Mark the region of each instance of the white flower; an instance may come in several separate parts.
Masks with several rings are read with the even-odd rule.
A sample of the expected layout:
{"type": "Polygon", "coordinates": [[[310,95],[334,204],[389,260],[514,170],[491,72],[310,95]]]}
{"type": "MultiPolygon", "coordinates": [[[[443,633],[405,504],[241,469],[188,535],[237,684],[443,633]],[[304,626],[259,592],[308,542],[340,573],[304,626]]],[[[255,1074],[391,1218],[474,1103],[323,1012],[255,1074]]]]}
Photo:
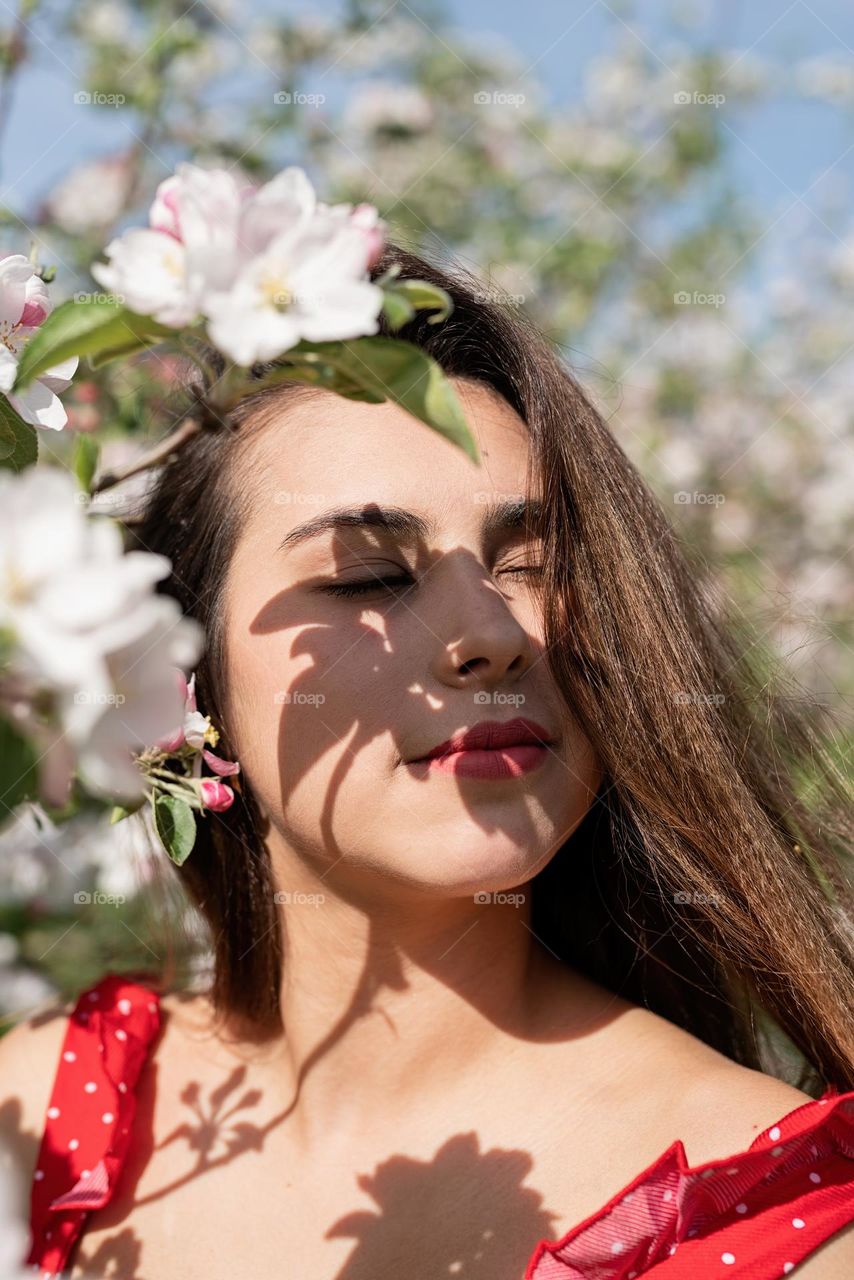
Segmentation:
{"type": "Polygon", "coordinates": [[[123,210],[133,180],[134,170],[129,154],[124,152],[75,167],[51,192],[45,203],[45,211],[60,228],[71,235],[79,235],[109,227],[123,210]]]}
{"type": "MultiPolygon", "coordinates": [[[[154,593],[154,585],[170,571],[168,558],[145,552],[124,552],[118,524],[106,517],[87,515],[69,473],[52,467],[35,466],[18,475],[0,471],[0,625],[10,629],[14,638],[12,675],[0,689],[16,705],[39,691],[49,691],[58,735],[40,744],[52,771],[46,782],[55,797],[75,760],[86,785],[102,794],[129,798],[141,794],[143,781],[132,756],[179,721],[184,703],[174,681],[173,666],[191,666],[201,652],[203,638],[200,624],[183,616],[175,599],[154,593]]],[[[16,716],[25,732],[32,726],[25,709],[16,716]]]]}
{"type": "Polygon", "coordinates": [[[198,314],[198,303],[189,286],[186,249],[173,237],[162,232],[142,228],[131,230],[108,244],[105,251],[111,259],[110,264],[94,263],[90,268],[93,276],[108,293],[121,297],[128,308],[138,314],[149,315],[162,324],[178,328],[190,325],[198,314]]]}
{"type": "Polygon", "coordinates": [[[349,104],[347,113],[348,125],[364,134],[368,134],[383,129],[399,129],[413,134],[425,132],[433,126],[435,116],[432,103],[425,93],[415,86],[379,81],[365,83],[357,92],[349,104]]]}
{"type": "Polygon", "coordinates": [[[174,174],[160,183],[149,211],[149,227],[130,230],[107,246],[108,263],[93,263],[92,274],[108,290],[123,296],[130,310],[152,316],[165,325],[183,328],[204,317],[211,342],[236,363],[246,365],[275,357],[304,338],[315,342],[377,333],[383,292],[366,277],[382,248],[385,225],[372,205],[320,204],[306,173],[296,165],[287,167],[267,183],[257,188],[240,181],[233,171],[182,163],[174,174]]]}
{"type": "Polygon", "coordinates": [[[345,339],[377,332],[383,293],[379,287],[364,280],[365,238],[359,228],[340,225],[335,219],[323,220],[302,231],[280,235],[266,251],[252,260],[227,292],[207,295],[205,303],[210,340],[239,366],[272,359],[302,339],[317,341],[345,339]]]}
{"type": "Polygon", "coordinates": [[[0,388],[18,414],[29,424],[51,429],[62,429],[67,421],[67,415],[56,393],[68,387],[78,364],[78,356],[71,357],[44,372],[22,391],[12,393],[21,349],[52,309],[46,286],[27,257],[12,253],[0,258],[0,388]]]}

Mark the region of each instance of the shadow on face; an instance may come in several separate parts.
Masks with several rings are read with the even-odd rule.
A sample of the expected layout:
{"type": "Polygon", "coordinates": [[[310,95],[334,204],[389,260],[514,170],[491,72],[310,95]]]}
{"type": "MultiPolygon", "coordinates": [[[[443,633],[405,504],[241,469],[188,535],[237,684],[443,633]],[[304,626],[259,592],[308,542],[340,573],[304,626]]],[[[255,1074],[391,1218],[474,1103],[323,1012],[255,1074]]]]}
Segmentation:
{"type": "Polygon", "coordinates": [[[453,379],[481,455],[481,464],[391,402],[372,406],[320,391],[271,416],[252,437],[240,462],[253,499],[228,572],[226,592],[227,699],[241,766],[268,823],[272,856],[300,861],[334,879],[336,891],[362,899],[402,890],[453,896],[511,888],[534,876],[584,817],[602,776],[591,747],[561,701],[545,660],[539,603],[542,548],[531,532],[527,426],[511,406],[484,383],[453,379]],[[534,726],[534,741],[500,750],[462,752],[428,764],[422,759],[432,749],[482,721],[507,723],[521,717],[534,726]]]}

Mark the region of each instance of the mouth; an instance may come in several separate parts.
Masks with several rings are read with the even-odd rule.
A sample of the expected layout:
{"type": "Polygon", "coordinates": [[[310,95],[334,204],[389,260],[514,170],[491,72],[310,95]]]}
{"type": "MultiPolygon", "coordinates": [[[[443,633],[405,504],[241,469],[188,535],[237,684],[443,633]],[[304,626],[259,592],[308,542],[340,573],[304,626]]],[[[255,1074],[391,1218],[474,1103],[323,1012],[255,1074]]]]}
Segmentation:
{"type": "Polygon", "coordinates": [[[473,778],[494,779],[518,777],[528,773],[542,765],[557,742],[556,736],[536,722],[523,717],[508,722],[484,721],[436,746],[424,755],[407,762],[418,773],[441,772],[473,778]]]}

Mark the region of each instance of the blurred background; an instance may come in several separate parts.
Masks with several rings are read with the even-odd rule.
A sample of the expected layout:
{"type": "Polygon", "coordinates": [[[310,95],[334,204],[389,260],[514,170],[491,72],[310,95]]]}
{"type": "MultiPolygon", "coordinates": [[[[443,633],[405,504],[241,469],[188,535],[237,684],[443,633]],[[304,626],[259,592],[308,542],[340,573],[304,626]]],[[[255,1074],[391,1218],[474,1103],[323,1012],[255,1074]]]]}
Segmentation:
{"type": "MultiPolygon", "coordinates": [[[[143,0],[11,1],[0,8],[0,252],[31,252],[56,269],[54,301],[97,288],[87,270],[112,235],[145,219],[156,186],[182,160],[232,167],[250,182],[263,182],[290,162],[304,165],[323,200],[375,203],[396,239],[434,258],[457,256],[507,305],[525,309],[556,343],[664,504],[709,586],[733,601],[759,654],[788,660],[803,695],[827,716],[825,733],[847,772],[854,742],[854,501],[854,217],[854,12],[828,2],[586,3],[403,0],[297,3],[143,0]]],[[[0,1031],[53,996],[75,994],[107,970],[173,963],[185,983],[205,980],[209,948],[161,850],[150,850],[130,820],[111,827],[100,809],[56,828],[38,807],[26,804],[5,821],[0,836],[0,1031]]],[[[70,465],[76,436],[98,429],[104,467],[127,461],[170,422],[174,368],[153,354],[78,374],[64,398],[69,430],[39,433],[43,459],[70,465]]]]}

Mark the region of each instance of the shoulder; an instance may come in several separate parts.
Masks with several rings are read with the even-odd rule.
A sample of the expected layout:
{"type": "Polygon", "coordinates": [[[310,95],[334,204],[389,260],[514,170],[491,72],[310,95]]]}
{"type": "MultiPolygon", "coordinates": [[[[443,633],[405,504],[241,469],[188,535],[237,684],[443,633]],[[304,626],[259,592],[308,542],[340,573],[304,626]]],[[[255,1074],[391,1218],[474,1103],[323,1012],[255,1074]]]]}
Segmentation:
{"type": "Polygon", "coordinates": [[[773,1076],[738,1063],[666,1019],[636,1006],[631,1010],[642,1068],[637,1078],[647,1086],[650,1105],[658,1110],[666,1127],[662,1135],[666,1143],[681,1139],[688,1164],[693,1166],[729,1156],[747,1148],[757,1136],[797,1108],[815,1100],[810,1094],[773,1076]]]}
{"type": "Polygon", "coordinates": [[[686,1153],[693,1164],[722,1157],[749,1144],[761,1133],[791,1111],[814,1100],[809,1093],[764,1072],[738,1063],[689,1033],[662,1019],[656,1019],[664,1025],[658,1029],[662,1049],[672,1053],[682,1086],[681,1091],[684,1104],[680,1113],[686,1130],[686,1153]]]}
{"type": "Polygon", "coordinates": [[[4,1160],[11,1163],[13,1175],[28,1189],[35,1166],[51,1093],[69,1017],[74,1007],[74,1001],[58,1001],[38,1015],[21,1021],[0,1038],[0,1141],[4,1160]]]}
{"type": "Polygon", "coordinates": [[[58,1001],[36,1016],[19,1022],[0,1038],[0,1133],[8,1141],[16,1130],[40,1133],[70,1016],[74,1008],[75,1000],[65,1002],[58,1001]]]}
{"type": "Polygon", "coordinates": [[[854,1220],[812,1252],[797,1268],[798,1280],[850,1280],[854,1273],[854,1220]]]}

